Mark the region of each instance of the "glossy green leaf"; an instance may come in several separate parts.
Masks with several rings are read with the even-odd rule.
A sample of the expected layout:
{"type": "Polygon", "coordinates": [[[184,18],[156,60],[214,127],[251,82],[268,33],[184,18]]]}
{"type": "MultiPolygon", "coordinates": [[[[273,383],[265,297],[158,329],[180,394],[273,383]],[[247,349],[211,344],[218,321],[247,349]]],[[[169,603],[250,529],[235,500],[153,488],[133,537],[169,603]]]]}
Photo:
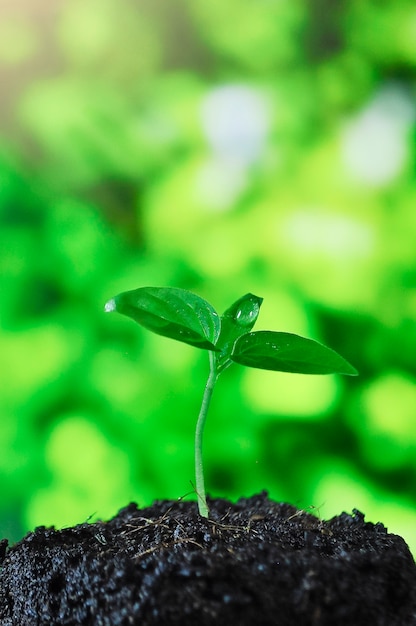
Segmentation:
{"type": "Polygon", "coordinates": [[[218,370],[221,371],[231,363],[229,358],[235,342],[238,337],[249,332],[253,327],[258,317],[260,309],[263,299],[250,293],[248,293],[240,298],[229,307],[224,313],[221,318],[221,332],[216,346],[220,349],[220,353],[217,357],[218,370]]]}
{"type": "Polygon", "coordinates": [[[336,352],[313,340],[301,337],[291,333],[267,331],[250,332],[240,337],[234,345],[234,349],[230,358],[241,365],[268,370],[308,374],[330,374],[335,373],[347,375],[357,375],[355,368],[336,352]]]}
{"type": "Polygon", "coordinates": [[[175,288],[145,287],[121,293],[110,300],[104,307],[107,312],[115,311],[127,316],[154,333],[180,341],[202,349],[216,350],[215,344],[219,336],[221,323],[219,316],[210,304],[200,297],[186,290],[175,288]]]}

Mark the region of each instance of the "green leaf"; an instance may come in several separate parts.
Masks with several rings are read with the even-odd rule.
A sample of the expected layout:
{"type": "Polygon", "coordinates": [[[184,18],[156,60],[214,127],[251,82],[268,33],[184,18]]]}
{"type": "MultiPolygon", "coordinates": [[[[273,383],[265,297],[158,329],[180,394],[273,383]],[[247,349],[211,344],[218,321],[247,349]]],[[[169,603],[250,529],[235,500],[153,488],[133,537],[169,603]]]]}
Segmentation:
{"type": "Polygon", "coordinates": [[[203,299],[186,290],[175,288],[145,287],[121,293],[110,300],[104,307],[107,312],[115,311],[127,316],[154,333],[180,341],[202,349],[216,350],[215,345],[219,335],[221,325],[219,316],[212,306],[203,299]]]}
{"type": "Polygon", "coordinates": [[[230,358],[235,362],[246,366],[269,370],[308,374],[330,374],[335,373],[349,375],[357,375],[358,371],[336,352],[313,340],[289,333],[268,331],[258,331],[249,333],[240,337],[234,345],[234,349],[230,358]]]}
{"type": "Polygon", "coordinates": [[[220,349],[220,353],[217,357],[217,361],[218,371],[221,371],[231,364],[230,357],[235,342],[238,337],[249,332],[253,327],[258,317],[260,309],[263,299],[250,293],[248,293],[240,298],[229,307],[224,313],[221,318],[221,332],[216,346],[220,349]]]}

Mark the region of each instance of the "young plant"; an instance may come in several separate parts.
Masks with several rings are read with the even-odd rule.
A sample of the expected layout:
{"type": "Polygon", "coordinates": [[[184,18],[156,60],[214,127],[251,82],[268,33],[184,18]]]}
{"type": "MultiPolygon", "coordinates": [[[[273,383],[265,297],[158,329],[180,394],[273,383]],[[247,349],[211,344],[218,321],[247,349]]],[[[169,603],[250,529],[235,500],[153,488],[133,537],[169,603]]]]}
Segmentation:
{"type": "Polygon", "coordinates": [[[121,293],[107,302],[105,306],[105,312],[115,311],[127,316],[154,333],[177,340],[208,351],[210,368],[195,431],[195,477],[199,511],[201,516],[208,517],[209,513],[206,498],[202,457],[202,437],[211,397],[218,378],[232,363],[268,370],[307,374],[332,374],[357,375],[356,369],[337,353],[317,342],[291,333],[270,331],[251,332],[258,317],[263,299],[250,293],[246,294],[231,305],[221,317],[207,301],[189,291],[177,288],[142,287],[138,289],[121,293]]]}

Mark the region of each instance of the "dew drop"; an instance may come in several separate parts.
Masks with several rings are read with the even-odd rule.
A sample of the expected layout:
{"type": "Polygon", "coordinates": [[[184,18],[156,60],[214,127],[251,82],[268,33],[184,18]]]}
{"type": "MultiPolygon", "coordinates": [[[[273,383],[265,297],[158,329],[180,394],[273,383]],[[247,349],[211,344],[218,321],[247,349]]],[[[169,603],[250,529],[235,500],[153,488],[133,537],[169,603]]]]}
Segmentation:
{"type": "Polygon", "coordinates": [[[105,304],[104,311],[107,312],[111,312],[116,310],[116,305],[114,297],[105,304]]]}

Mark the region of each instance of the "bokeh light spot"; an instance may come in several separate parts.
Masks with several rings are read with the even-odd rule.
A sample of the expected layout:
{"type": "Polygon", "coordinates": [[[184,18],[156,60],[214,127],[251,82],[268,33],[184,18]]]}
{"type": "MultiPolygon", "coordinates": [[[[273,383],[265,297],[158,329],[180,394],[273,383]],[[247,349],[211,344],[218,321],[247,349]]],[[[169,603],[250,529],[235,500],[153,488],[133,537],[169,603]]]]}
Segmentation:
{"type": "Polygon", "coordinates": [[[263,413],[286,417],[288,416],[301,418],[322,419],[334,405],[337,396],[338,384],[334,376],[320,376],[316,377],[299,374],[291,374],[250,369],[244,372],[243,385],[243,391],[252,408],[263,413]]]}
{"type": "Polygon", "coordinates": [[[118,507],[125,505],[129,498],[131,488],[127,455],[107,440],[97,426],[89,419],[77,414],[67,414],[53,428],[46,446],[45,459],[53,478],[49,486],[34,492],[27,508],[26,517],[30,526],[52,523],[59,525],[69,525],[86,521],[90,514],[96,513],[104,517],[113,515],[118,507]]]}
{"type": "Polygon", "coordinates": [[[416,414],[416,381],[399,372],[387,372],[367,386],[362,395],[362,399],[367,427],[374,435],[380,434],[387,435],[405,448],[410,444],[416,445],[416,430],[415,426],[416,414]]]}
{"type": "Polygon", "coordinates": [[[264,97],[250,87],[242,85],[224,85],[217,88],[207,94],[202,104],[202,122],[207,140],[213,151],[220,157],[249,165],[259,159],[263,151],[268,132],[269,122],[268,106],[264,97]]]}
{"type": "Polygon", "coordinates": [[[401,171],[408,155],[408,146],[409,132],[415,116],[415,107],[404,93],[397,89],[390,88],[382,91],[352,120],[346,125],[343,135],[342,152],[345,166],[352,177],[358,181],[371,186],[387,184],[396,178],[401,171]]]}

